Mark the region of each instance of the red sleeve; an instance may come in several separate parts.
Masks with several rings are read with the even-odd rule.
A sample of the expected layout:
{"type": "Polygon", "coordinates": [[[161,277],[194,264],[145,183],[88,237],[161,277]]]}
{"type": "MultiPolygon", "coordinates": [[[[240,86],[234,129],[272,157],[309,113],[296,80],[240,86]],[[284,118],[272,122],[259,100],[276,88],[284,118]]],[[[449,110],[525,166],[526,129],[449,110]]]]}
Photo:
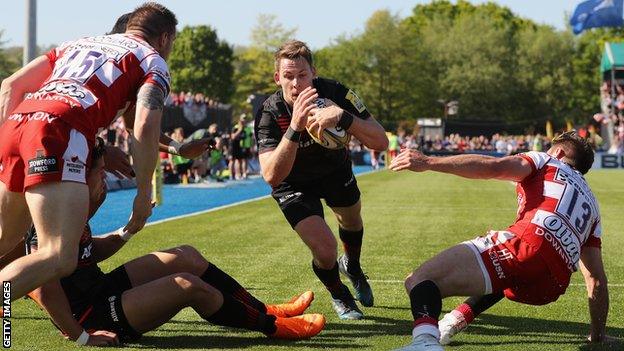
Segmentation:
{"type": "Polygon", "coordinates": [[[534,160],[529,156],[525,154],[522,153],[517,155],[528,161],[531,166],[532,170],[530,174],[525,178],[523,179],[527,179],[532,177],[536,174],[537,170],[537,168],[534,160]]]}

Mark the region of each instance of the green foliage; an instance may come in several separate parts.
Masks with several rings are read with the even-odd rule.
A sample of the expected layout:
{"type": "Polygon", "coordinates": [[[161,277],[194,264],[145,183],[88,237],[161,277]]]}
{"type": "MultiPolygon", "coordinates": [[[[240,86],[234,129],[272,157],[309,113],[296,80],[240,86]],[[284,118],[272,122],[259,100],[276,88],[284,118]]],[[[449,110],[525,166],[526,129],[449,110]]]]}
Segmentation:
{"type": "Polygon", "coordinates": [[[233,49],[224,41],[220,41],[215,30],[208,26],[201,25],[199,26],[187,26],[179,33],[170,57],[168,61],[172,77],[172,89],[176,91],[186,91],[199,92],[225,103],[229,102],[234,92],[233,77],[234,72],[233,63],[233,49]]]}
{"type": "Polygon", "coordinates": [[[283,42],[294,38],[297,30],[296,28],[285,28],[277,21],[277,17],[273,15],[259,14],[257,21],[251,32],[251,46],[239,49],[235,56],[235,69],[234,80],[236,83],[236,91],[233,99],[235,107],[239,110],[244,111],[248,109],[247,98],[252,94],[271,94],[277,90],[273,77],[275,69],[274,66],[274,53],[283,42]]]}
{"type": "Polygon", "coordinates": [[[0,81],[4,79],[9,76],[16,71],[21,67],[21,56],[19,51],[17,52],[13,49],[9,50],[2,48],[4,43],[1,39],[4,31],[0,30],[0,81]]]}

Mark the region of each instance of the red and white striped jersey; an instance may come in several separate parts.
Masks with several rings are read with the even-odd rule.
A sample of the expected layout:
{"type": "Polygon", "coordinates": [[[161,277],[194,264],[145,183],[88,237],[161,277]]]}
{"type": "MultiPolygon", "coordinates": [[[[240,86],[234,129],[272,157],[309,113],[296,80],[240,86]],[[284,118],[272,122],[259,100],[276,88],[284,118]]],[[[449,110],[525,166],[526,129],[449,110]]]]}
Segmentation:
{"type": "Polygon", "coordinates": [[[120,115],[135,101],[138,90],[144,83],[151,83],[161,88],[166,97],[169,93],[170,77],[167,65],[159,53],[140,37],[127,34],[114,34],[105,36],[89,37],[65,43],[47,53],[53,71],[37,92],[29,94],[13,113],[47,112],[62,119],[89,138],[93,138],[99,128],[107,127],[116,117],[120,115]]]}
{"type": "Polygon", "coordinates": [[[581,251],[584,246],[600,247],[601,226],[598,203],[583,176],[568,165],[544,152],[528,152],[520,155],[532,165],[533,172],[521,182],[517,183],[516,189],[518,197],[518,213],[515,223],[507,229],[539,250],[546,264],[557,273],[568,275],[577,269],[581,251]]]}

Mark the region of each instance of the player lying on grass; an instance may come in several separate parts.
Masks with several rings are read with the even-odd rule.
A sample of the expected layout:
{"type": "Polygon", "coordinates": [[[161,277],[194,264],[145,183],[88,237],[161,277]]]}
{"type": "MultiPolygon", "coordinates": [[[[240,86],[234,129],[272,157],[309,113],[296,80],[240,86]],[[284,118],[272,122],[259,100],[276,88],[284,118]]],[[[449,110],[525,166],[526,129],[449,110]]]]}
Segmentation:
{"type": "MultiPolygon", "coordinates": [[[[80,240],[78,268],[68,277],[50,282],[28,294],[47,311],[55,324],[66,336],[82,345],[115,345],[120,342],[135,340],[143,333],[154,329],[168,321],[185,307],[191,307],[204,319],[214,324],[259,331],[270,337],[285,339],[305,339],[317,334],[324,328],[325,318],[318,314],[301,315],[314,299],[312,291],[301,294],[288,303],[276,305],[267,305],[255,298],[235,280],[208,261],[194,248],[187,245],[148,254],[125,263],[105,275],[96,264],[111,256],[124,246],[131,236],[127,234],[112,234],[101,237],[92,237],[88,223],[80,240]]],[[[102,147],[98,147],[94,163],[87,180],[90,192],[90,215],[94,214],[104,200],[106,192],[103,173],[102,147]]],[[[35,251],[38,243],[36,234],[31,228],[25,244],[31,251],[35,251]]]]}
{"type": "Polygon", "coordinates": [[[428,157],[415,150],[405,150],[391,162],[390,169],[397,171],[408,170],[419,172],[430,170],[475,179],[497,179],[517,182],[518,208],[516,221],[505,230],[491,231],[485,236],[451,247],[423,264],[406,278],[405,286],[409,295],[414,319],[413,343],[400,350],[440,350],[438,322],[443,298],[451,296],[477,296],[469,299],[452,314],[467,321],[505,296],[510,300],[533,305],[543,305],[554,301],[565,292],[572,274],[579,266],[586,281],[591,322],[589,340],[596,342],[604,341],[609,301],[606,276],[601,255],[601,228],[598,204],[583,175],[591,168],[594,156],[591,146],[574,132],[568,132],[554,139],[548,152],[533,152],[501,158],[478,155],[462,155],[447,157],[428,157]]]}

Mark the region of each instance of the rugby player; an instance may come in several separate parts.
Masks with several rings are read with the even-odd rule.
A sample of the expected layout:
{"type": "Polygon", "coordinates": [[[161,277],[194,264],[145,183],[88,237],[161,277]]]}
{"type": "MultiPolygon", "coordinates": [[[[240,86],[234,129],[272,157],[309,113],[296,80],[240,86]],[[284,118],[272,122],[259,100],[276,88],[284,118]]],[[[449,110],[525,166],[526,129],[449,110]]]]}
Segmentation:
{"type": "Polygon", "coordinates": [[[414,321],[413,342],[400,350],[442,350],[438,320],[441,310],[442,298],[452,296],[475,296],[459,307],[456,315],[468,322],[476,314],[494,304],[504,296],[513,301],[533,305],[543,305],[557,300],[569,285],[571,274],[580,267],[587,287],[591,323],[589,340],[604,341],[609,301],[607,283],[601,255],[601,228],[598,204],[584,177],[593,164],[594,154],[589,143],[574,132],[567,132],[553,139],[551,148],[546,152],[532,152],[500,158],[478,155],[462,155],[446,157],[428,157],[415,150],[406,149],[391,162],[390,169],[397,171],[407,170],[421,172],[429,170],[477,179],[496,179],[516,182],[518,208],[516,221],[505,230],[491,231],[484,236],[462,243],[444,251],[423,264],[407,277],[404,283],[410,299],[414,321]]]}
{"type": "MultiPolygon", "coordinates": [[[[184,143],[180,143],[174,140],[161,131],[159,139],[159,151],[181,156],[188,159],[193,159],[200,156],[205,152],[214,148],[215,144],[213,139],[209,138],[203,138],[194,140],[190,140],[184,143]]],[[[126,31],[128,21],[132,13],[131,12],[122,15],[118,18],[112,29],[108,34],[120,34],[126,31]]],[[[106,157],[106,170],[111,172],[111,168],[116,169],[109,163],[123,161],[124,157],[123,155],[110,156],[111,152],[119,153],[119,150],[111,150],[111,148],[107,148],[106,157]]],[[[127,125],[133,125],[135,110],[135,106],[133,103],[124,113],[123,117],[127,125]]],[[[121,172],[114,172],[115,174],[122,173],[120,174],[127,177],[135,175],[121,172]]],[[[130,164],[126,162],[127,166],[121,163],[118,168],[127,168],[130,164]]]]}
{"type": "Polygon", "coordinates": [[[333,80],[317,77],[313,64],[311,52],[304,42],[294,40],[284,43],[275,54],[275,68],[274,79],[280,89],[265,101],[255,116],[255,132],[263,178],[271,185],[273,196],[291,226],[310,250],[313,256],[312,269],[331,294],[333,307],[341,319],[360,319],[364,316],[356,304],[348,288],[340,281],[339,270],[349,278],[354,286],[357,298],[363,306],[373,306],[373,294],[360,265],[360,256],[363,234],[360,194],[351,166],[350,154],[346,148],[330,150],[314,142],[306,130],[307,126],[316,134],[328,127],[339,127],[351,134],[370,149],[385,150],[388,144],[384,129],[371,115],[359,97],[349,88],[333,80]],[[346,253],[337,260],[337,241],[324,219],[321,197],[333,211],[339,224],[339,235],[346,253]],[[332,100],[327,108],[316,108],[316,101],[319,97],[332,100]]]}
{"type": "Polygon", "coordinates": [[[75,269],[79,239],[88,216],[88,189],[85,183],[91,151],[98,128],[104,128],[136,100],[136,114],[133,125],[133,157],[137,183],[137,191],[130,219],[124,230],[134,234],[143,227],[151,212],[151,177],[157,158],[160,123],[164,101],[168,94],[170,78],[165,60],[171,51],[175,39],[177,20],[174,14],[163,6],[153,3],[146,3],[135,10],[130,17],[125,34],[85,38],[65,43],[33,61],[3,81],[0,90],[0,177],[0,254],[6,253],[16,245],[32,222],[39,234],[39,250],[34,254],[17,259],[0,271],[0,279],[12,282],[11,299],[16,299],[51,279],[68,275],[75,269]]]}
{"type": "MultiPolygon", "coordinates": [[[[80,239],[77,269],[67,277],[49,282],[28,295],[48,312],[53,322],[66,336],[82,345],[114,345],[120,342],[136,340],[141,334],[154,329],[168,321],[185,307],[191,307],[204,319],[214,324],[258,331],[274,338],[289,339],[304,339],[315,335],[323,329],[325,320],[322,315],[315,314],[301,315],[315,298],[311,290],[292,299],[288,304],[266,305],[253,296],[230,276],[208,261],[193,247],[185,245],[166,250],[154,252],[127,262],[107,274],[102,272],[97,263],[111,257],[133,237],[128,233],[116,233],[101,237],[92,237],[88,222],[80,239]]],[[[89,217],[93,216],[106,197],[104,163],[101,157],[103,147],[96,147],[93,152],[93,164],[86,179],[89,189],[89,217]]],[[[36,231],[32,227],[26,238],[26,249],[32,254],[37,252],[38,241],[36,231]]]]}

